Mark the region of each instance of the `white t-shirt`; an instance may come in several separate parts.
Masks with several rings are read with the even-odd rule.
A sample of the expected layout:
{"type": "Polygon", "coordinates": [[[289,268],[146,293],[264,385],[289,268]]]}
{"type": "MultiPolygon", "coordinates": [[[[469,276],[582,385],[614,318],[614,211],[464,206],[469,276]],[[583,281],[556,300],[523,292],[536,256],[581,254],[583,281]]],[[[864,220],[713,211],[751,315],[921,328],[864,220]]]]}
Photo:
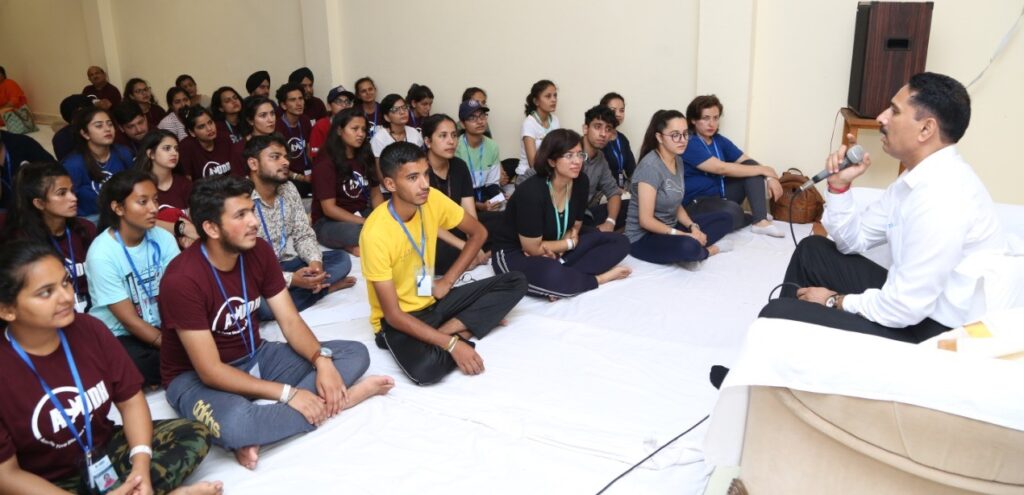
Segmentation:
{"type": "Polygon", "coordinates": [[[517,183],[535,174],[533,170],[529,165],[524,144],[522,138],[527,137],[532,137],[535,141],[535,150],[539,149],[544,138],[550,131],[561,128],[557,115],[551,114],[548,128],[544,128],[533,114],[526,116],[522,124],[520,135],[520,160],[516,170],[518,176],[517,183]]]}
{"type": "MultiPolygon", "coordinates": [[[[379,158],[385,147],[396,141],[386,127],[382,126],[374,134],[370,142],[372,151],[374,157],[379,158]]],[[[423,146],[423,140],[419,131],[412,127],[406,125],[405,130],[406,136],[405,140],[418,146],[423,146]]]]}

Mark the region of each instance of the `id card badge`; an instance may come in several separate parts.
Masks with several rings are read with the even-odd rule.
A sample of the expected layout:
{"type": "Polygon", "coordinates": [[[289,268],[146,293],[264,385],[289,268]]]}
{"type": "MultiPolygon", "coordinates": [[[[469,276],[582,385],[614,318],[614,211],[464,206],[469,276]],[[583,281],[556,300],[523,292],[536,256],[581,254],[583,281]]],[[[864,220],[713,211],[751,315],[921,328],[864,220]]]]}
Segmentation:
{"type": "Polygon", "coordinates": [[[76,293],[74,297],[75,301],[74,302],[75,313],[85,313],[88,306],[88,301],[85,297],[81,295],[76,293]]]}
{"type": "Polygon", "coordinates": [[[87,466],[87,478],[90,484],[90,488],[96,493],[103,494],[111,490],[118,481],[118,476],[108,456],[104,455],[87,466]]]}
{"type": "Polygon", "coordinates": [[[431,270],[421,270],[416,274],[417,295],[421,297],[432,297],[432,286],[433,278],[431,270]]]}

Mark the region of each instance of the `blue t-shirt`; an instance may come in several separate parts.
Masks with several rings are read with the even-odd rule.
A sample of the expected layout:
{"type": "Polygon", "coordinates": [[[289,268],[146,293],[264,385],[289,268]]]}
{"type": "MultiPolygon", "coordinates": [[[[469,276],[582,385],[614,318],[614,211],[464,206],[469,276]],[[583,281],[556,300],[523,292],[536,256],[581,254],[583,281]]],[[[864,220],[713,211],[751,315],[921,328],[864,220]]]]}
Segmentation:
{"type": "Polygon", "coordinates": [[[129,335],[128,331],[109,309],[109,305],[128,299],[132,302],[139,317],[155,327],[160,328],[161,320],[157,303],[160,281],[168,264],[180,252],[172,234],[161,228],[153,227],[147,233],[142,243],[128,249],[142,282],[136,279],[134,272],[126,257],[122,246],[108,228],[97,236],[90,247],[86,259],[86,270],[90,296],[93,305],[89,313],[101,321],[117,336],[129,335]]]}
{"type": "Polygon", "coordinates": [[[682,204],[687,205],[696,198],[710,196],[724,198],[724,176],[701,171],[698,166],[710,158],[715,157],[724,162],[737,162],[744,152],[728,139],[717,133],[712,138],[712,143],[708,144],[698,135],[694,132],[689,138],[687,147],[682,155],[685,175],[685,195],[682,204]]]}
{"type": "Polygon", "coordinates": [[[103,183],[115,173],[131,168],[133,161],[132,153],[124,146],[116,144],[111,147],[110,157],[106,163],[99,163],[103,177],[102,181],[98,182],[92,180],[87,170],[83,156],[78,152],[70,153],[63,161],[63,165],[70,175],[78,201],[78,216],[89,217],[98,214],[98,193],[103,183]]]}

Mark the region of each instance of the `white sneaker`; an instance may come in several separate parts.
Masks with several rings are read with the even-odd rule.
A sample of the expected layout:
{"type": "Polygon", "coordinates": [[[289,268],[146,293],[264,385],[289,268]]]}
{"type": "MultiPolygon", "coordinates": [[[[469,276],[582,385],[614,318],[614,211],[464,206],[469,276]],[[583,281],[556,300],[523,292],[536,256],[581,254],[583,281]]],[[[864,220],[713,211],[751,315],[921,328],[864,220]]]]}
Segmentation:
{"type": "Polygon", "coordinates": [[[718,249],[719,254],[731,251],[734,249],[734,243],[729,240],[723,239],[718,241],[718,242],[714,244],[718,249]]]}
{"type": "Polygon", "coordinates": [[[785,234],[773,223],[764,227],[753,225],[751,227],[751,231],[756,234],[767,235],[773,237],[780,238],[784,238],[785,234]]]}

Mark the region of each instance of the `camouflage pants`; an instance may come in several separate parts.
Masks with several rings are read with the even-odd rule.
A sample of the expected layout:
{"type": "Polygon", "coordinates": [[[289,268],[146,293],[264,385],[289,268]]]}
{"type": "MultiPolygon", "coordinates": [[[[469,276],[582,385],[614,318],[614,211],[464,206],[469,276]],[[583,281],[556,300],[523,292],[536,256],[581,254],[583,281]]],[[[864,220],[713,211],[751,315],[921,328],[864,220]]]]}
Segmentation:
{"type": "MultiPolygon", "coordinates": [[[[168,493],[181,485],[206,456],[210,446],[209,431],[203,424],[184,419],[154,421],[151,447],[153,452],[150,470],[150,475],[154,491],[157,495],[168,493]]],[[[115,430],[104,451],[111,461],[119,477],[123,479],[131,470],[131,465],[128,455],[130,449],[123,428],[119,426],[115,430]]],[[[76,493],[85,493],[80,474],[53,481],[58,487],[76,493]]]]}

